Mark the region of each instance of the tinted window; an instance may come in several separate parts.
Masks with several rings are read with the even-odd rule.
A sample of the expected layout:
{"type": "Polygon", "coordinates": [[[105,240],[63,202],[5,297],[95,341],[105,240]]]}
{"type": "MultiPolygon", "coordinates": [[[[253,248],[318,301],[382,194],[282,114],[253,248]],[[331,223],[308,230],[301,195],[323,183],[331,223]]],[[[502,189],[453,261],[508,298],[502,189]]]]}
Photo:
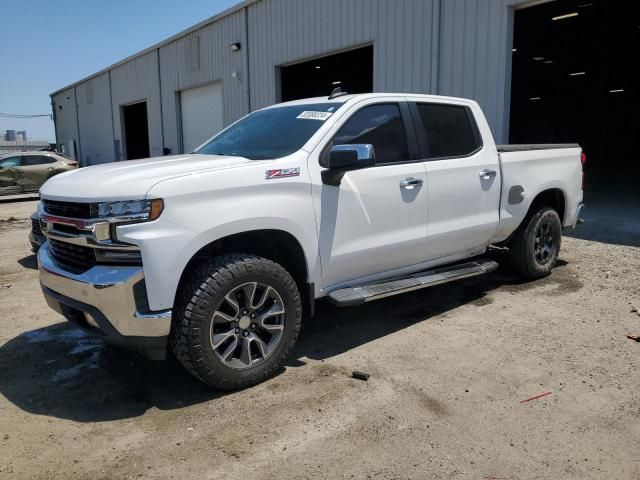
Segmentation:
{"type": "Polygon", "coordinates": [[[0,166],[3,168],[8,168],[20,166],[20,158],[22,157],[10,157],[0,160],[0,166]]]}
{"type": "Polygon", "coordinates": [[[340,107],[343,103],[319,103],[302,105],[276,107],[258,111],[249,115],[216,136],[202,147],[194,152],[198,154],[241,156],[251,159],[270,159],[283,157],[291,154],[300,149],[334,112],[340,107]]]}
{"type": "Polygon", "coordinates": [[[57,161],[52,158],[44,156],[38,156],[33,155],[27,156],[22,157],[22,166],[33,166],[45,164],[55,163],[57,161]]]}
{"type": "Polygon", "coordinates": [[[350,144],[373,144],[377,162],[382,163],[402,161],[407,161],[409,157],[406,135],[399,108],[397,104],[381,104],[366,107],[354,113],[340,129],[334,138],[333,145],[350,144]]]}
{"type": "Polygon", "coordinates": [[[417,108],[424,127],[427,146],[427,151],[422,153],[425,158],[436,158],[468,155],[480,147],[475,134],[475,127],[471,122],[470,115],[466,107],[462,106],[435,104],[417,104],[417,108]]]}

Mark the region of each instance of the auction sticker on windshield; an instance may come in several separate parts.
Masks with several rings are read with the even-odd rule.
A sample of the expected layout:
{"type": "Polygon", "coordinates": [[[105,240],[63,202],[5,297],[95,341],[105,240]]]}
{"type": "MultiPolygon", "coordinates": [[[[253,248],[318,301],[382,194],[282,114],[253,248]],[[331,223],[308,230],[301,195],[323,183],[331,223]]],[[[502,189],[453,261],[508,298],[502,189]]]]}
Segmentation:
{"type": "Polygon", "coordinates": [[[304,111],[295,118],[302,119],[310,119],[324,121],[328,119],[333,113],[332,112],[314,111],[304,111]]]}

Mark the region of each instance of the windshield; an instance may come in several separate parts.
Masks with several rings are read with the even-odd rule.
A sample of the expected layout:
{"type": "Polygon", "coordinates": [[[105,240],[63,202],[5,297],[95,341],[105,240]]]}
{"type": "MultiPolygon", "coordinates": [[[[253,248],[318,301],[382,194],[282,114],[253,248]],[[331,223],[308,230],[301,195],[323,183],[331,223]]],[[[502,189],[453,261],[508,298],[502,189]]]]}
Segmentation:
{"type": "Polygon", "coordinates": [[[255,160],[271,159],[280,158],[291,154],[300,149],[333,113],[340,107],[343,103],[319,103],[300,105],[276,107],[258,111],[250,114],[216,136],[193,153],[199,154],[239,156],[255,160]]]}

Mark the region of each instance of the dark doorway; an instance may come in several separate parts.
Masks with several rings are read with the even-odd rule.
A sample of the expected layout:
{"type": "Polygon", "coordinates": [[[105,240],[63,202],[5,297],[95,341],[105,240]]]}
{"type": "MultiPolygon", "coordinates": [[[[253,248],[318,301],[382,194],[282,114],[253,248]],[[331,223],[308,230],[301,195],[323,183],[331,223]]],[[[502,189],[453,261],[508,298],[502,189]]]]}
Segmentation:
{"type": "Polygon", "coordinates": [[[149,144],[148,127],[147,106],[146,102],[140,102],[134,104],[123,106],[122,111],[125,151],[125,158],[129,160],[149,157],[149,144]]]}
{"type": "Polygon", "coordinates": [[[579,142],[589,157],[585,170],[585,190],[604,191],[636,188],[640,162],[636,157],[640,147],[640,122],[638,118],[639,97],[640,19],[640,2],[624,0],[559,0],[550,3],[515,11],[510,134],[511,143],[562,142],[579,142]]]}
{"type": "Polygon", "coordinates": [[[329,95],[333,89],[339,86],[344,91],[351,93],[365,93],[373,91],[373,45],[343,52],[288,66],[281,67],[281,87],[282,101],[294,100],[304,98],[329,95]]]}

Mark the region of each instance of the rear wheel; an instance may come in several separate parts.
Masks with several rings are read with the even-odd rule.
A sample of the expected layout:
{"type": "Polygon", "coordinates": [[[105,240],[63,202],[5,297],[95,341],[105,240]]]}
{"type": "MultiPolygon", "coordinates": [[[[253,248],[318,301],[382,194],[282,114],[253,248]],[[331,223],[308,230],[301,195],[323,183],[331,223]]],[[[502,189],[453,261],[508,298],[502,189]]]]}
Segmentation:
{"type": "Polygon", "coordinates": [[[556,263],[561,246],[562,228],[559,216],[555,209],[548,207],[541,207],[527,217],[516,233],[510,244],[509,256],[510,263],[515,272],[526,278],[538,278],[548,275],[556,263]]]}
{"type": "Polygon", "coordinates": [[[212,386],[222,389],[235,389],[253,385],[273,375],[284,363],[295,343],[300,329],[302,308],[300,296],[294,280],[285,269],[273,261],[252,255],[225,255],[206,262],[191,275],[190,281],[185,283],[176,303],[176,315],[171,334],[171,342],[174,353],[182,365],[199,379],[212,386]]]}

